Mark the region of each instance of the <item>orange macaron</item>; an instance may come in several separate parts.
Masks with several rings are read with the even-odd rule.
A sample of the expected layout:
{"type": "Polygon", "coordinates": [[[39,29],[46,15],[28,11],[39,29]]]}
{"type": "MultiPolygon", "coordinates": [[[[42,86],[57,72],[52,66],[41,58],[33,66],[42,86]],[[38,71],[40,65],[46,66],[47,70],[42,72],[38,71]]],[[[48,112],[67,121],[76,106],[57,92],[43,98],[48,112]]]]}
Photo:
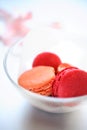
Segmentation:
{"type": "Polygon", "coordinates": [[[36,67],[35,67],[31,69],[26,71],[19,76],[18,80],[18,84],[24,88],[28,90],[36,93],[39,94],[43,95],[48,96],[52,95],[52,84],[55,77],[55,71],[53,67],[45,66],[38,66],[36,67]]]}

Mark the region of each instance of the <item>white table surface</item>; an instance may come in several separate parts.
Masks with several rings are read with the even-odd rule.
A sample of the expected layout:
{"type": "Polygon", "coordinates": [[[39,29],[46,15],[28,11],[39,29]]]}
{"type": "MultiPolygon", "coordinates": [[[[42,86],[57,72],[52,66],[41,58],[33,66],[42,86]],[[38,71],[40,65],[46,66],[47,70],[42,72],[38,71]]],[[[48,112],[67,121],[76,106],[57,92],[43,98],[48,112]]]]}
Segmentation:
{"type": "MultiPolygon", "coordinates": [[[[30,105],[29,101],[26,100],[17,90],[11,83],[7,77],[4,71],[3,64],[3,59],[8,48],[1,43],[0,44],[0,130],[87,130],[87,105],[83,106],[81,109],[74,112],[62,114],[52,114],[41,111],[37,109],[30,105]]],[[[3,0],[0,5],[2,4],[2,7],[4,7],[4,4],[5,0],[3,0]]],[[[9,5],[8,3],[7,7],[5,4],[5,8],[7,8],[8,10],[9,5]]],[[[87,15],[86,16],[87,18],[87,15]]]]}

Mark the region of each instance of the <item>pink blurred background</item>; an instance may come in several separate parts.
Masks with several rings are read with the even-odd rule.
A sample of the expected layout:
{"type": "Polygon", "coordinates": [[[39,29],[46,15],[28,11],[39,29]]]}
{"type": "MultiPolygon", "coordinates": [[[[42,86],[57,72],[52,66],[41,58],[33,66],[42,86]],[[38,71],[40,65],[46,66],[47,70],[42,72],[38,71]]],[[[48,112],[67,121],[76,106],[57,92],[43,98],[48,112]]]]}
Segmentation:
{"type": "Polygon", "coordinates": [[[87,2],[84,0],[85,1],[79,0],[60,0],[36,0],[38,1],[32,0],[24,0],[26,1],[21,0],[17,1],[18,0],[13,1],[7,0],[2,0],[4,1],[0,1],[0,37],[1,43],[2,41],[4,45],[9,45],[13,43],[16,40],[23,37],[24,36],[33,28],[36,26],[48,26],[52,28],[58,29],[62,29],[62,30],[67,32],[68,33],[75,33],[75,35],[85,35],[86,37],[87,31],[87,2]]]}

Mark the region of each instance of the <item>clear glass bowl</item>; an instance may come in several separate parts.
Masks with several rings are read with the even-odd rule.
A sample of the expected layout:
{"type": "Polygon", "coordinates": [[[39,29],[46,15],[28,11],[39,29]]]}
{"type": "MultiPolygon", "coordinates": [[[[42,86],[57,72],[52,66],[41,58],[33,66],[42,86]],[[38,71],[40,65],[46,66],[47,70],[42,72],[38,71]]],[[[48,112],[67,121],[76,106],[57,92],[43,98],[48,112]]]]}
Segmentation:
{"type": "Polygon", "coordinates": [[[45,51],[49,51],[54,52],[60,56],[63,62],[66,62],[72,64],[81,68],[82,69],[87,70],[86,56],[87,54],[86,49],[87,51],[87,44],[86,46],[87,40],[87,39],[78,35],[74,34],[68,34],[64,32],[51,29],[47,28],[42,28],[38,29],[32,29],[32,31],[24,38],[20,40],[16,43],[11,46],[7,52],[4,59],[4,68],[7,76],[13,85],[27,98],[32,105],[42,110],[53,113],[61,113],[70,112],[79,109],[83,106],[83,104],[87,103],[87,96],[83,96],[70,98],[58,98],[43,96],[29,91],[25,89],[18,85],[17,81],[19,74],[26,70],[31,68],[33,59],[39,52],[45,51]]]}

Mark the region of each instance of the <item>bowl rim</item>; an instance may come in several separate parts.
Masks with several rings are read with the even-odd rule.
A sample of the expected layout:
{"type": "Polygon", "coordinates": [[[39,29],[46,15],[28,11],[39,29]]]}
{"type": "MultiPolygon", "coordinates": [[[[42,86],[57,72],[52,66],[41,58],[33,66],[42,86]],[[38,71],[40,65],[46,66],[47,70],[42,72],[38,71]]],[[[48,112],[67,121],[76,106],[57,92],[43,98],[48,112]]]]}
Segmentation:
{"type": "Polygon", "coordinates": [[[6,74],[8,78],[15,87],[20,89],[28,93],[30,93],[28,94],[38,99],[43,99],[41,100],[48,101],[58,103],[68,103],[73,102],[82,101],[87,98],[87,95],[80,96],[76,97],[60,98],[56,97],[44,96],[30,91],[25,89],[21,86],[16,83],[10,75],[8,71],[7,65],[7,61],[8,57],[10,54],[13,48],[20,44],[22,41],[23,43],[23,41],[26,37],[25,35],[25,37],[19,40],[18,40],[11,45],[6,52],[3,60],[3,65],[5,73],[6,74]]]}

